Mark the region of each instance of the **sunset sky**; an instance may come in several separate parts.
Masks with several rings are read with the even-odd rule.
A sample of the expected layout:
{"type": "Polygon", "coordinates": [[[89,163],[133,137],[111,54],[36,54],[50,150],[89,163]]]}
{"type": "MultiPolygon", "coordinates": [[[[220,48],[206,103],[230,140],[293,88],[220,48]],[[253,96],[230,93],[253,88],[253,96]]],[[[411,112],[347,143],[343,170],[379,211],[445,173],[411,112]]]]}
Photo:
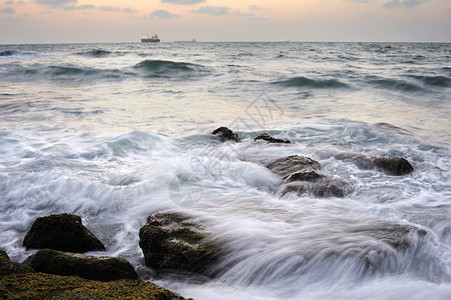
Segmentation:
{"type": "Polygon", "coordinates": [[[23,43],[115,42],[139,42],[141,35],[157,33],[163,42],[170,42],[176,40],[222,41],[388,41],[451,42],[451,0],[243,0],[136,0],[130,1],[108,0],[6,0],[0,3],[0,44],[23,43]]]}

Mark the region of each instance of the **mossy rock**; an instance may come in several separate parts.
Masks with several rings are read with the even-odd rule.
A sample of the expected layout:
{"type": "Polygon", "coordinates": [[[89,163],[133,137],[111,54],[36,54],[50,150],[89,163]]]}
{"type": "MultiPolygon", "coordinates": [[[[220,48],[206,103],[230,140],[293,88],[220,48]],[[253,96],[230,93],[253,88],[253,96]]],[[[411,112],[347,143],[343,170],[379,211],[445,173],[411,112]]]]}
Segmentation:
{"type": "Polygon", "coordinates": [[[109,257],[97,257],[58,251],[49,249],[42,249],[25,260],[24,264],[29,266],[36,271],[46,273],[58,275],[76,275],[88,279],[103,281],[109,281],[121,279],[138,279],[138,276],[133,267],[127,260],[121,258],[109,257]]]}
{"type": "Polygon", "coordinates": [[[160,271],[168,270],[177,271],[186,271],[201,274],[207,276],[212,276],[208,269],[213,266],[218,258],[222,248],[221,243],[213,239],[210,234],[205,231],[202,226],[191,222],[189,217],[178,213],[155,213],[149,216],[147,225],[141,228],[139,235],[140,239],[139,244],[143,251],[146,265],[160,271]]]}
{"type": "MultiPolygon", "coordinates": [[[[13,262],[10,261],[9,257],[5,251],[1,249],[0,250],[0,278],[10,274],[21,273],[27,273],[34,272],[34,270],[28,266],[13,262]]],[[[0,293],[0,299],[4,299],[1,296],[1,290],[0,293]]]]}
{"type": "Polygon", "coordinates": [[[139,280],[120,280],[108,282],[93,281],[74,276],[63,276],[41,273],[31,273],[29,274],[13,274],[0,279],[0,299],[35,299],[37,300],[46,299],[120,299],[139,300],[143,299],[154,300],[181,300],[185,298],[169,290],[160,287],[152,283],[139,280]]]}
{"type": "Polygon", "coordinates": [[[40,249],[47,248],[55,250],[78,253],[81,253],[89,251],[98,251],[105,250],[105,248],[101,241],[90,231],[83,225],[80,217],[72,214],[59,214],[57,215],[53,215],[37,218],[24,238],[23,245],[28,249],[40,249]]]}
{"type": "Polygon", "coordinates": [[[294,155],[282,158],[266,166],[273,172],[278,175],[283,177],[287,177],[292,174],[298,172],[306,170],[319,170],[320,166],[319,162],[312,159],[304,156],[294,155]]]}

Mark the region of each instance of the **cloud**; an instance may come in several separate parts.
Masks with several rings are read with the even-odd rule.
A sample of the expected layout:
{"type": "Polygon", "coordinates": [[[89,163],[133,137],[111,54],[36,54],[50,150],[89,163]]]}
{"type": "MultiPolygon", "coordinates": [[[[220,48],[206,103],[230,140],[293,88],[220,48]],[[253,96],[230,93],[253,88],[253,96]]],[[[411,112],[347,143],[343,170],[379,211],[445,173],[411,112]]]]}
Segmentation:
{"type": "Polygon", "coordinates": [[[362,3],[367,3],[375,1],[373,0],[342,0],[347,2],[362,3]]]}
{"type": "Polygon", "coordinates": [[[207,0],[161,0],[162,3],[170,3],[180,5],[192,5],[205,2],[207,0]]]}
{"type": "Polygon", "coordinates": [[[14,4],[14,1],[10,0],[12,1],[7,1],[3,3],[6,5],[10,5],[14,4]]]}
{"type": "Polygon", "coordinates": [[[0,9],[0,13],[7,14],[14,14],[16,13],[14,9],[10,7],[6,7],[5,9],[1,10],[0,9]]]}
{"type": "Polygon", "coordinates": [[[196,10],[191,10],[190,12],[194,13],[203,14],[215,15],[217,16],[224,15],[228,15],[230,12],[230,7],[222,6],[223,7],[204,6],[196,10]]]}
{"type": "Polygon", "coordinates": [[[61,6],[67,4],[73,3],[77,3],[77,0],[35,0],[35,2],[42,5],[55,6],[61,6]]]}
{"type": "Polygon", "coordinates": [[[250,10],[257,11],[265,10],[267,9],[258,5],[251,5],[247,8],[250,10]]]}
{"type": "Polygon", "coordinates": [[[84,4],[86,5],[82,5],[74,6],[76,5],[67,6],[63,6],[63,9],[68,11],[75,10],[95,10],[107,12],[119,12],[132,13],[136,13],[137,11],[136,9],[128,8],[121,8],[106,6],[97,6],[90,4],[84,4]]]}
{"type": "Polygon", "coordinates": [[[382,6],[389,8],[397,8],[402,7],[413,8],[422,4],[431,1],[429,0],[392,0],[387,2],[382,6]]]}
{"type": "Polygon", "coordinates": [[[178,18],[182,16],[178,14],[173,14],[166,10],[154,10],[150,15],[151,18],[156,18],[167,19],[178,18]]]}

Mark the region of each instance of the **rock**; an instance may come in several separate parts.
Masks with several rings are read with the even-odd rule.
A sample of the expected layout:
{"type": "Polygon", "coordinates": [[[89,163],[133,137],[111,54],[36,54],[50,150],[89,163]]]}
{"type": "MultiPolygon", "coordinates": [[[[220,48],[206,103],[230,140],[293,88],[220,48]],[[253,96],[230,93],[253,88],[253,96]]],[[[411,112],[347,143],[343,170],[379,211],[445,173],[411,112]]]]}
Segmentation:
{"type": "Polygon", "coordinates": [[[416,238],[416,239],[424,237],[427,233],[426,231],[417,227],[411,225],[407,225],[395,223],[383,223],[372,226],[359,226],[355,228],[351,232],[365,235],[383,242],[389,245],[398,251],[402,251],[412,246],[413,242],[412,236],[416,238]]]}
{"type": "Polygon", "coordinates": [[[392,175],[399,176],[408,174],[414,171],[413,166],[405,159],[401,157],[394,157],[372,156],[366,156],[361,154],[349,153],[341,153],[334,156],[335,159],[354,163],[357,167],[364,170],[377,169],[382,171],[387,174],[392,175]]]}
{"type": "Polygon", "coordinates": [[[281,194],[283,195],[291,193],[294,193],[300,196],[306,193],[312,194],[316,197],[344,197],[351,189],[349,184],[344,180],[329,176],[319,172],[320,167],[320,163],[308,157],[293,155],[278,160],[272,163],[267,166],[272,172],[284,178],[285,182],[281,189],[281,194]]]}
{"type": "Polygon", "coordinates": [[[89,251],[94,251],[105,250],[105,248],[101,241],[90,231],[83,225],[80,216],[69,214],[58,214],[39,218],[34,222],[24,238],[23,245],[28,249],[32,248],[37,249],[49,248],[51,249],[69,252],[81,253],[89,251]]]}
{"type": "Polygon", "coordinates": [[[308,157],[300,156],[296,155],[292,155],[278,160],[266,166],[272,171],[272,172],[282,177],[286,177],[294,173],[299,172],[305,170],[320,170],[320,163],[308,157]]]}
{"type": "Polygon", "coordinates": [[[401,157],[373,157],[373,161],[377,168],[382,170],[386,173],[390,175],[400,176],[403,175],[408,174],[413,172],[414,170],[413,166],[405,159],[401,157]]]}
{"type": "Polygon", "coordinates": [[[326,178],[326,175],[323,174],[314,169],[312,170],[305,170],[291,174],[286,180],[286,182],[301,181],[315,182],[322,179],[326,178]]]}
{"type": "Polygon", "coordinates": [[[261,134],[255,138],[254,137],[254,141],[263,140],[268,142],[269,143],[281,143],[290,144],[292,143],[288,140],[284,140],[275,138],[266,133],[263,133],[261,134]]]}
{"type": "Polygon", "coordinates": [[[240,139],[237,134],[233,132],[233,131],[226,127],[221,127],[219,128],[218,128],[212,132],[213,135],[217,135],[221,140],[222,141],[232,141],[239,142],[240,140],[240,139]]]}
{"type": "MultiPolygon", "coordinates": [[[[1,278],[10,274],[25,273],[35,272],[34,271],[34,270],[28,266],[13,262],[10,261],[9,257],[5,251],[1,249],[0,250],[0,278],[1,278]]],[[[0,299],[4,299],[1,296],[0,299]]]]}
{"type": "Polygon", "coordinates": [[[168,270],[186,271],[201,274],[207,276],[213,275],[208,269],[214,265],[219,256],[222,246],[218,241],[213,240],[209,234],[200,226],[189,221],[189,217],[178,213],[154,213],[148,217],[147,224],[141,228],[139,235],[140,239],[139,244],[143,251],[146,265],[159,271],[168,270]]]}
{"type": "Polygon", "coordinates": [[[282,195],[290,193],[295,193],[300,196],[306,193],[312,194],[316,197],[322,198],[323,197],[344,197],[350,189],[349,185],[346,181],[339,179],[330,178],[324,177],[326,178],[317,179],[311,182],[305,181],[296,181],[290,182],[284,185],[282,189],[282,195]]]}
{"type": "Polygon", "coordinates": [[[181,300],[186,299],[181,296],[169,290],[160,287],[150,282],[145,282],[141,280],[120,280],[107,282],[103,282],[84,279],[76,276],[63,276],[41,273],[30,273],[28,274],[13,274],[0,279],[0,299],[99,299],[112,300],[119,299],[154,300],[181,300]]]}
{"type": "Polygon", "coordinates": [[[127,260],[121,258],[109,257],[98,257],[58,251],[49,249],[42,249],[25,260],[24,264],[29,266],[38,272],[67,276],[73,275],[88,279],[102,281],[111,281],[121,279],[138,279],[138,276],[133,267],[127,260]]]}

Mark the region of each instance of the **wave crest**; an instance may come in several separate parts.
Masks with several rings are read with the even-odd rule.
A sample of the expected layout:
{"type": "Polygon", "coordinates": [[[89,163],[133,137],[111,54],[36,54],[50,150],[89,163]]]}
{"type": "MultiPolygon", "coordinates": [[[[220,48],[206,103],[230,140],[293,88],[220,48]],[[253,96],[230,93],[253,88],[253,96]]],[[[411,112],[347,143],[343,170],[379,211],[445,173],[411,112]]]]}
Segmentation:
{"type": "Polygon", "coordinates": [[[134,66],[134,68],[146,72],[148,76],[153,77],[170,77],[174,75],[188,74],[192,75],[197,73],[199,75],[208,71],[201,65],[183,62],[178,62],[163,60],[144,60],[134,66]]]}
{"type": "Polygon", "coordinates": [[[348,85],[336,79],[312,79],[300,76],[280,81],[273,82],[276,84],[286,87],[304,87],[317,89],[340,88],[348,88],[348,85]]]}
{"type": "Polygon", "coordinates": [[[84,52],[80,52],[76,54],[78,55],[90,57],[107,57],[112,55],[113,53],[110,51],[99,49],[95,49],[88,51],[84,52]]]}

